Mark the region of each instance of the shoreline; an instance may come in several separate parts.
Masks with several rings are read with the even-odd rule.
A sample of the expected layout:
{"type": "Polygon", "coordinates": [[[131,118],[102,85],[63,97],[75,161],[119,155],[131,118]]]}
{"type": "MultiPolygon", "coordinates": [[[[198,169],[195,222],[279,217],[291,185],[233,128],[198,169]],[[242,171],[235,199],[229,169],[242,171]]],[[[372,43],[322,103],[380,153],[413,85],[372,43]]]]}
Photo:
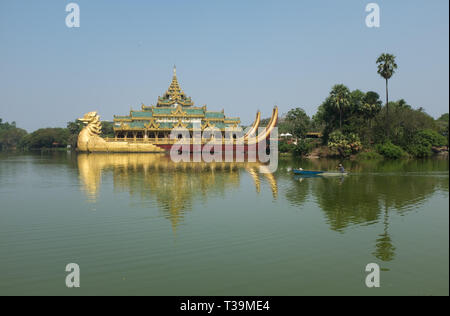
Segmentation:
{"type": "Polygon", "coordinates": [[[310,153],[304,156],[296,156],[293,152],[289,152],[279,153],[279,157],[290,157],[300,159],[314,160],[323,159],[332,159],[350,161],[390,160],[432,159],[438,158],[447,159],[449,156],[448,147],[444,146],[445,147],[433,149],[433,153],[426,157],[415,157],[407,153],[405,156],[397,158],[389,158],[385,157],[380,154],[374,149],[365,150],[360,152],[356,154],[352,154],[346,157],[342,157],[335,153],[330,153],[326,146],[321,146],[316,148],[310,153]]]}

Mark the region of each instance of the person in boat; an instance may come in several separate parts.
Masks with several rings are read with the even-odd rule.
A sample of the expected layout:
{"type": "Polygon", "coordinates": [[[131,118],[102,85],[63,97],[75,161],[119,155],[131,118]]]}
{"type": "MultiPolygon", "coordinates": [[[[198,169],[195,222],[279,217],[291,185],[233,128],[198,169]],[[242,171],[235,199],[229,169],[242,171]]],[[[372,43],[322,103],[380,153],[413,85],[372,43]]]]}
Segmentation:
{"type": "Polygon", "coordinates": [[[338,168],[339,172],[343,173],[347,172],[346,171],[342,164],[339,164],[338,168]]]}

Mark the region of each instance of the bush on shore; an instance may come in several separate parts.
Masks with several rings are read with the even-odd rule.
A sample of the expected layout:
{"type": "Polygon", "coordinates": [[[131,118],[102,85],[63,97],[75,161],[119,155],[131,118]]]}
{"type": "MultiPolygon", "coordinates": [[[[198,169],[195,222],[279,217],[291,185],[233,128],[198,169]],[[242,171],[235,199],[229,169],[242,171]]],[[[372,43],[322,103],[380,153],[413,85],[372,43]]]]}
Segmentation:
{"type": "Polygon", "coordinates": [[[345,136],[341,131],[336,131],[331,133],[329,137],[328,143],[328,147],[333,151],[339,156],[343,158],[349,157],[350,155],[358,153],[362,148],[362,144],[357,134],[351,133],[345,136]]]}
{"type": "Polygon", "coordinates": [[[376,151],[385,158],[388,159],[396,159],[405,158],[408,156],[406,152],[400,147],[391,143],[392,142],[387,142],[383,144],[378,144],[376,147],[376,151]]]}
{"type": "Polygon", "coordinates": [[[293,154],[298,157],[303,157],[307,155],[311,152],[312,148],[312,144],[311,144],[305,140],[304,141],[303,139],[298,141],[293,150],[293,154]]]}
{"type": "Polygon", "coordinates": [[[356,160],[379,160],[383,159],[383,156],[377,152],[375,151],[367,151],[359,153],[356,157],[356,160]]]}
{"type": "Polygon", "coordinates": [[[289,153],[294,151],[295,145],[291,143],[287,143],[286,141],[280,141],[278,145],[278,152],[281,153],[289,153]]]}
{"type": "Polygon", "coordinates": [[[417,133],[413,138],[413,140],[409,146],[408,144],[407,151],[413,156],[419,158],[425,158],[431,156],[433,153],[432,147],[441,147],[447,145],[447,138],[432,130],[422,130],[417,133]]]}

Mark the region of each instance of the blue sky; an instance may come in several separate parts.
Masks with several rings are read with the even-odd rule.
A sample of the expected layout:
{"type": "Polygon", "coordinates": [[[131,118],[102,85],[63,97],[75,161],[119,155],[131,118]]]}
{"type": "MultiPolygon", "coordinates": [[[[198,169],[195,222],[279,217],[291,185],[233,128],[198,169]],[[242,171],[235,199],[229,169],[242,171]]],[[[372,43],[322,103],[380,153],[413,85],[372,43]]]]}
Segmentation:
{"type": "Polygon", "coordinates": [[[138,109],[141,103],[151,105],[166,90],[171,80],[173,64],[177,66],[178,78],[183,89],[199,105],[207,104],[210,110],[224,110],[228,116],[240,116],[244,124],[251,122],[258,108],[266,118],[276,103],[283,114],[293,107],[303,107],[309,115],[313,115],[335,83],[344,83],[351,89],[374,90],[384,97],[384,82],[376,72],[375,60],[380,53],[389,52],[397,56],[399,69],[390,82],[390,98],[394,100],[402,98],[415,107],[422,107],[435,118],[449,109],[449,2],[445,0],[372,1],[350,0],[286,1],[244,0],[211,1],[181,0],[149,1],[64,0],[42,1],[2,0],[0,4],[0,117],[30,131],[43,127],[61,126],[91,110],[98,110],[103,120],[111,120],[114,114],[127,114],[131,108],[138,109]],[[365,24],[365,5],[370,2],[377,2],[381,9],[381,28],[367,28],[365,24]],[[80,6],[81,28],[66,28],[65,5],[74,1],[80,6]]]}

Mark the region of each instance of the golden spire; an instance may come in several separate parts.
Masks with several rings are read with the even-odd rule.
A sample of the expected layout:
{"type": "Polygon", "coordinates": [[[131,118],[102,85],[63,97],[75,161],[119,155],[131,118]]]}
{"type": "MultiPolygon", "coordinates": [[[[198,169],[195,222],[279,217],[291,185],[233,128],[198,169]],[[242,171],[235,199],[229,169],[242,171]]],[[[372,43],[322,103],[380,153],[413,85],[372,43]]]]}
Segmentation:
{"type": "Polygon", "coordinates": [[[173,72],[173,76],[172,81],[169,87],[168,92],[172,97],[172,98],[177,96],[183,94],[183,92],[180,87],[177,79],[176,72],[176,67],[174,66],[173,72]]]}
{"type": "Polygon", "coordinates": [[[192,106],[193,104],[191,98],[187,97],[180,87],[177,78],[176,71],[176,67],[174,64],[173,71],[173,77],[170,85],[168,89],[164,95],[158,98],[157,106],[168,106],[173,105],[192,106]]]}

